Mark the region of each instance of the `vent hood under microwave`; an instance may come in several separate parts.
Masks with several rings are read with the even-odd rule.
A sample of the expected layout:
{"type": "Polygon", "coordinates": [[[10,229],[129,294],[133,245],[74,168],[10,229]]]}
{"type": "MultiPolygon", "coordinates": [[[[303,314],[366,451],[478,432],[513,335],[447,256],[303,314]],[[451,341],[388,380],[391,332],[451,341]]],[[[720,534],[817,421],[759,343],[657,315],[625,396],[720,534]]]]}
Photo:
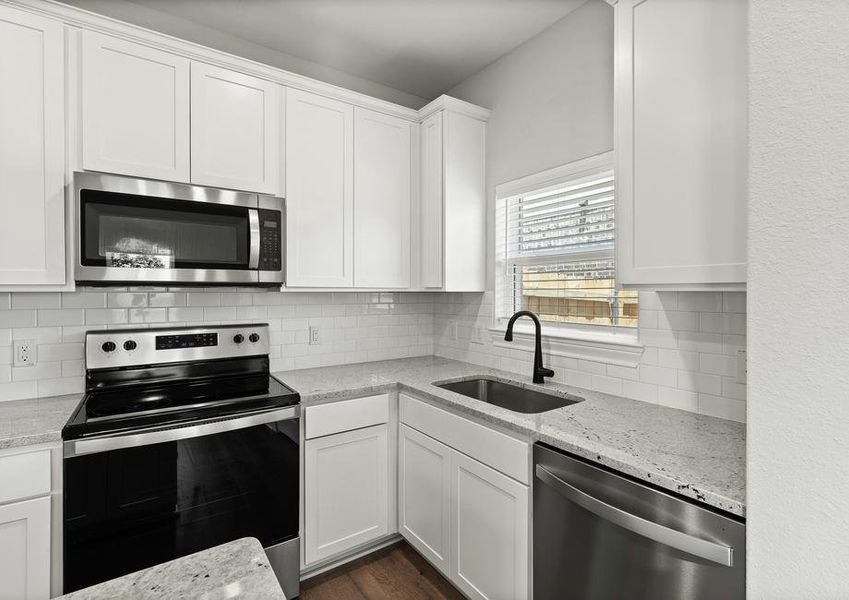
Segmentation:
{"type": "Polygon", "coordinates": [[[74,174],[74,195],[77,237],[75,263],[76,283],[92,285],[201,285],[280,286],[284,281],[285,213],[283,199],[251,193],[87,172],[74,174]]]}

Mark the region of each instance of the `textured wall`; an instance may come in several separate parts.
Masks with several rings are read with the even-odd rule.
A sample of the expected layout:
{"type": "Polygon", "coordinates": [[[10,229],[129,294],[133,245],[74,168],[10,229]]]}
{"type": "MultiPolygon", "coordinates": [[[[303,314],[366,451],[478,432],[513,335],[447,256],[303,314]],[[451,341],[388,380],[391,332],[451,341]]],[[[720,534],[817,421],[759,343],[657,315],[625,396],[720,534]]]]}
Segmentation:
{"type": "MultiPolygon", "coordinates": [[[[742,293],[662,293],[642,292],[640,296],[640,342],[646,346],[639,365],[633,368],[576,358],[546,355],[543,362],[555,370],[555,381],[643,401],[744,422],[746,409],[746,386],[736,382],[736,352],[746,347],[746,295],[742,293]]],[[[494,345],[488,329],[492,324],[492,294],[435,294],[434,338],[436,354],[474,363],[529,375],[532,368],[533,352],[494,345]],[[456,324],[456,340],[452,335],[456,324]]]]}
{"type": "Polygon", "coordinates": [[[268,322],[271,329],[271,368],[276,371],[432,354],[433,308],[431,293],[283,293],[252,288],[119,289],[90,288],[71,293],[0,293],[0,401],[80,392],[83,388],[84,358],[84,332],[93,329],[259,322],[268,322]],[[13,367],[13,340],[34,340],[37,345],[37,364],[29,367],[13,367]],[[310,326],[319,327],[320,345],[308,344],[310,326]]]}
{"type": "Polygon", "coordinates": [[[849,3],[844,0],[750,0],[750,186],[748,307],[749,349],[749,387],[747,472],[748,530],[748,589],[750,598],[849,598],[849,381],[849,322],[846,305],[849,288],[849,3]]]}

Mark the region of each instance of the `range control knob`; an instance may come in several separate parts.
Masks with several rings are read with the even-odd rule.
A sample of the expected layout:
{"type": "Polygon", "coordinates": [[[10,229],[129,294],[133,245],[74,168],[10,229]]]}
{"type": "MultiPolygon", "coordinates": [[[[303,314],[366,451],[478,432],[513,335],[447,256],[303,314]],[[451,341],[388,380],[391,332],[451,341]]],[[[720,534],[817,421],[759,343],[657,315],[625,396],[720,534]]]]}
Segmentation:
{"type": "Polygon", "coordinates": [[[124,350],[129,351],[135,350],[137,347],[137,343],[133,340],[128,340],[124,342],[123,346],[124,350]]]}
{"type": "Polygon", "coordinates": [[[233,341],[237,344],[241,344],[244,340],[244,336],[241,334],[237,334],[233,337],[233,341]]]}
{"type": "Polygon", "coordinates": [[[260,336],[256,333],[252,333],[249,337],[250,342],[255,343],[259,341],[260,340],[260,336]]]}
{"type": "Polygon", "coordinates": [[[115,351],[116,349],[116,344],[111,341],[107,341],[102,344],[101,349],[105,352],[109,353],[115,351]]]}

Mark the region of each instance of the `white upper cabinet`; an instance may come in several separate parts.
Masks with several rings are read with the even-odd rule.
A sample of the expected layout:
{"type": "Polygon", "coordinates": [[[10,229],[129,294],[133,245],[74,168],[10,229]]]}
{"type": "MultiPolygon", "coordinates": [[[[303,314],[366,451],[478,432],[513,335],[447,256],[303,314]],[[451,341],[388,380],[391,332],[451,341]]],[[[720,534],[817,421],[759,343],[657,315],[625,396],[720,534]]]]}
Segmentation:
{"type": "Polygon", "coordinates": [[[62,23],[4,6],[0,6],[0,111],[0,244],[0,285],[65,284],[64,171],[65,164],[64,77],[64,40],[62,23]]]}
{"type": "Polygon", "coordinates": [[[278,84],[199,62],[191,62],[191,182],[195,184],[278,195],[282,194],[281,178],[282,164],[281,156],[284,89],[278,84]]]}
{"type": "Polygon", "coordinates": [[[188,59],[146,46],[90,31],[83,31],[82,69],[83,169],[187,183],[190,179],[190,110],[189,87],[190,71],[188,59]]]}
{"type": "Polygon", "coordinates": [[[443,230],[442,226],[443,208],[443,112],[438,112],[431,115],[422,122],[420,136],[421,218],[420,222],[422,231],[421,242],[421,285],[425,288],[441,288],[443,281],[443,230]]]}
{"type": "Polygon", "coordinates": [[[354,283],[357,288],[409,288],[411,283],[410,254],[411,168],[411,125],[409,121],[357,107],[355,111],[354,196],[354,283]]]}
{"type": "Polygon", "coordinates": [[[446,109],[428,116],[422,123],[421,136],[421,269],[422,287],[447,291],[481,291],[485,290],[486,220],[485,167],[485,121],[450,109],[446,109]]]}
{"type": "Polygon", "coordinates": [[[747,151],[747,2],[743,0],[705,1],[654,0],[620,0],[616,6],[616,87],[617,271],[621,284],[691,289],[743,286],[746,279],[747,151]]]}
{"type": "Polygon", "coordinates": [[[354,110],[352,104],[289,88],[286,105],[286,139],[287,281],[287,287],[353,287],[354,127],[354,110]]]}

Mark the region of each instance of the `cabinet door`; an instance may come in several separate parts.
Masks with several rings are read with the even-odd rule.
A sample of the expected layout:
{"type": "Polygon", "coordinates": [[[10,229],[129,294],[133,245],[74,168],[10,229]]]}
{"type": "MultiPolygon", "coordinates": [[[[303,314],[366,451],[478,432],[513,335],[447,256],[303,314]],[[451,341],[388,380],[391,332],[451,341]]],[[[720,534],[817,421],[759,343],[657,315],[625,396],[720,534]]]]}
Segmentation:
{"type": "Polygon", "coordinates": [[[519,600],[529,597],[529,555],[528,551],[529,521],[528,506],[529,488],[460,453],[454,453],[452,466],[451,579],[470,598],[497,600],[519,600]]]}
{"type": "Polygon", "coordinates": [[[411,126],[408,121],[359,108],[355,108],[354,281],[356,287],[379,288],[409,288],[410,284],[411,126]]]}
{"type": "Polygon", "coordinates": [[[485,291],[486,220],[485,173],[485,141],[486,123],[477,119],[450,111],[445,111],[443,118],[443,148],[444,156],[442,233],[443,289],[447,291],[485,291]]]}
{"type": "Polygon", "coordinates": [[[183,182],[189,182],[189,60],[145,46],[89,31],[84,31],[82,69],[83,167],[88,170],[111,172],[149,178],[183,182]]]}
{"type": "Polygon", "coordinates": [[[386,535],[389,531],[388,491],[389,487],[388,452],[388,427],[385,424],[305,441],[305,563],[311,564],[386,535]]]}
{"type": "Polygon", "coordinates": [[[407,426],[402,424],[399,433],[399,480],[399,530],[402,536],[420,553],[446,575],[450,575],[450,544],[451,456],[453,451],[439,442],[407,426]]]}
{"type": "Polygon", "coordinates": [[[286,135],[287,281],[288,287],[353,287],[353,105],[302,91],[288,89],[286,108],[286,135]]]}
{"type": "Polygon", "coordinates": [[[25,600],[46,599],[50,597],[50,497],[44,497],[0,506],[0,554],[3,558],[0,562],[0,600],[25,600]]]}
{"type": "Polygon", "coordinates": [[[0,127],[0,267],[0,285],[65,284],[64,177],[64,59],[62,23],[0,5],[0,57],[0,127]]]}
{"type": "Polygon", "coordinates": [[[283,88],[277,84],[199,62],[192,62],[191,111],[191,181],[196,184],[258,192],[277,195],[281,193],[280,179],[281,163],[280,155],[283,88]]]}
{"type": "Polygon", "coordinates": [[[747,1],[739,0],[713,2],[666,0],[619,0],[617,7],[617,82],[616,203],[618,280],[625,284],[697,287],[701,284],[744,284],[746,269],[747,157],[747,1]]]}
{"type": "Polygon", "coordinates": [[[421,150],[420,154],[421,168],[421,273],[422,286],[426,288],[441,288],[443,284],[443,119],[442,112],[438,112],[425,119],[421,125],[421,150]]]}

